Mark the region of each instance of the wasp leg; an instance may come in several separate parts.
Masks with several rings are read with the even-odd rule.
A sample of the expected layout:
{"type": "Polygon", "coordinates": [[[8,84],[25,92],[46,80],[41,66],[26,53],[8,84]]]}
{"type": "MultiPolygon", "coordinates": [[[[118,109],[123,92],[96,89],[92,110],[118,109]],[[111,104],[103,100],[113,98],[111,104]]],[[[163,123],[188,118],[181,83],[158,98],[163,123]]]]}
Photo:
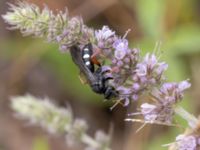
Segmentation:
{"type": "Polygon", "coordinates": [[[115,89],[114,87],[110,86],[108,87],[107,88],[104,94],[105,99],[107,99],[116,98],[119,94],[115,89]]]}
{"type": "Polygon", "coordinates": [[[102,53],[100,48],[95,48],[95,52],[92,54],[91,58],[94,58],[98,55],[102,53]]]}
{"type": "Polygon", "coordinates": [[[114,78],[112,77],[111,77],[107,76],[109,77],[104,77],[102,80],[103,84],[104,83],[109,80],[112,80],[114,78]]]}
{"type": "Polygon", "coordinates": [[[81,83],[85,85],[86,84],[88,84],[87,80],[84,78],[83,77],[82,73],[80,71],[78,78],[79,76],[79,81],[80,79],[81,83]]]}
{"type": "Polygon", "coordinates": [[[116,100],[114,104],[112,105],[114,106],[111,106],[110,110],[112,110],[119,104],[123,106],[122,101],[121,103],[122,99],[118,99],[120,100],[116,100]]]}

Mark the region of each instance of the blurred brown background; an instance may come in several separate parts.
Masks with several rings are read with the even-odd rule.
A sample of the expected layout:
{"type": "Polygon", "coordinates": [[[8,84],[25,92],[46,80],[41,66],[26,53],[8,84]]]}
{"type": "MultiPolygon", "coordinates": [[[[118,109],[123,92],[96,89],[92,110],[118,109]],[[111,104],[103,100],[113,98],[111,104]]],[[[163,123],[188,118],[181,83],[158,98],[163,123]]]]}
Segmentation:
{"type": "MultiPolygon", "coordinates": [[[[166,149],[160,146],[163,144],[173,142],[176,134],[183,131],[174,127],[152,126],[146,126],[143,130],[136,134],[135,130],[141,125],[124,122],[125,115],[128,109],[118,106],[112,111],[109,110],[110,104],[103,102],[103,97],[93,93],[88,86],[81,84],[78,78],[79,71],[73,63],[68,55],[62,54],[58,51],[58,46],[53,44],[48,44],[42,39],[37,39],[29,37],[24,37],[17,31],[6,30],[7,26],[0,17],[0,150],[68,150],[82,149],[83,145],[78,146],[74,148],[67,147],[63,137],[50,135],[38,127],[27,125],[26,121],[17,120],[13,114],[9,107],[9,96],[22,95],[28,93],[41,97],[47,96],[56,101],[59,106],[66,106],[66,103],[71,105],[74,113],[76,117],[84,118],[89,124],[90,128],[89,132],[92,136],[97,129],[102,129],[108,133],[111,122],[114,126],[114,131],[112,143],[113,150],[159,150],[166,149]]],[[[187,109],[197,115],[200,113],[200,96],[198,90],[200,87],[200,1],[198,0],[111,0],[56,0],[32,0],[32,2],[42,7],[46,4],[53,10],[62,10],[67,7],[71,16],[78,15],[82,16],[87,25],[94,28],[100,28],[106,24],[122,36],[129,28],[131,31],[128,35],[131,47],[135,47],[140,48],[142,54],[152,51],[157,41],[161,41],[163,54],[161,59],[169,63],[169,68],[167,74],[169,81],[178,81],[190,78],[193,85],[192,89],[185,100],[182,105],[187,109]]],[[[0,13],[3,14],[8,10],[7,2],[15,2],[10,0],[0,0],[0,13]]],[[[131,111],[135,111],[137,104],[135,103],[131,111]]],[[[186,123],[182,120],[182,124],[186,123]]]]}

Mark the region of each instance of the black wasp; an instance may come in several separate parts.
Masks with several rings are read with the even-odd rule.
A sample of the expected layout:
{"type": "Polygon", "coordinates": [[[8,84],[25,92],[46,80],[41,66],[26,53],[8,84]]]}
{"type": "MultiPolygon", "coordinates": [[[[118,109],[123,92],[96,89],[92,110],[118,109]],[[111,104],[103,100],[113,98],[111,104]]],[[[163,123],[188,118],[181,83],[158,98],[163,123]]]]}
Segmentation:
{"type": "Polygon", "coordinates": [[[118,93],[113,86],[109,85],[108,81],[114,78],[109,77],[106,77],[105,74],[109,71],[103,71],[103,70],[100,64],[95,58],[91,58],[93,53],[93,48],[91,43],[90,43],[86,45],[81,49],[77,46],[76,45],[72,46],[70,51],[72,59],[74,62],[79,68],[81,72],[82,73],[83,73],[87,80],[87,81],[94,92],[99,94],[103,94],[105,98],[105,99],[109,99],[114,98],[118,96],[118,93]],[[98,65],[98,67],[96,70],[94,64],[98,65]]]}

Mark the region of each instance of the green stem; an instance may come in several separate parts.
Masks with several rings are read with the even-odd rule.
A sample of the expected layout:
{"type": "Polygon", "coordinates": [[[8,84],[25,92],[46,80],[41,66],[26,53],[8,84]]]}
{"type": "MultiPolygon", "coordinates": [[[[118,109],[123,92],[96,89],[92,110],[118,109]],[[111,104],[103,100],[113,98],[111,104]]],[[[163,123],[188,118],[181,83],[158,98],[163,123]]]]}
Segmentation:
{"type": "Polygon", "coordinates": [[[198,119],[193,115],[188,112],[183,108],[179,106],[175,107],[175,113],[187,121],[189,126],[194,129],[198,124],[198,119]]]}

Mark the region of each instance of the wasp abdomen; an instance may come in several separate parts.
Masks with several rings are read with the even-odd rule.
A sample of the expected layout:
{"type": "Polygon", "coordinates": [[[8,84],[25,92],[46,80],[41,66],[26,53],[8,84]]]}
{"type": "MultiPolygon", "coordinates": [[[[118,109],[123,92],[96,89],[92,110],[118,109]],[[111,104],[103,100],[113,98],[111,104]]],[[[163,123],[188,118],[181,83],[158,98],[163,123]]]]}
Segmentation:
{"type": "Polygon", "coordinates": [[[92,46],[90,43],[86,45],[85,45],[82,50],[82,58],[84,63],[86,67],[88,67],[91,72],[94,72],[94,65],[92,61],[91,62],[91,57],[93,53],[92,46]]]}

